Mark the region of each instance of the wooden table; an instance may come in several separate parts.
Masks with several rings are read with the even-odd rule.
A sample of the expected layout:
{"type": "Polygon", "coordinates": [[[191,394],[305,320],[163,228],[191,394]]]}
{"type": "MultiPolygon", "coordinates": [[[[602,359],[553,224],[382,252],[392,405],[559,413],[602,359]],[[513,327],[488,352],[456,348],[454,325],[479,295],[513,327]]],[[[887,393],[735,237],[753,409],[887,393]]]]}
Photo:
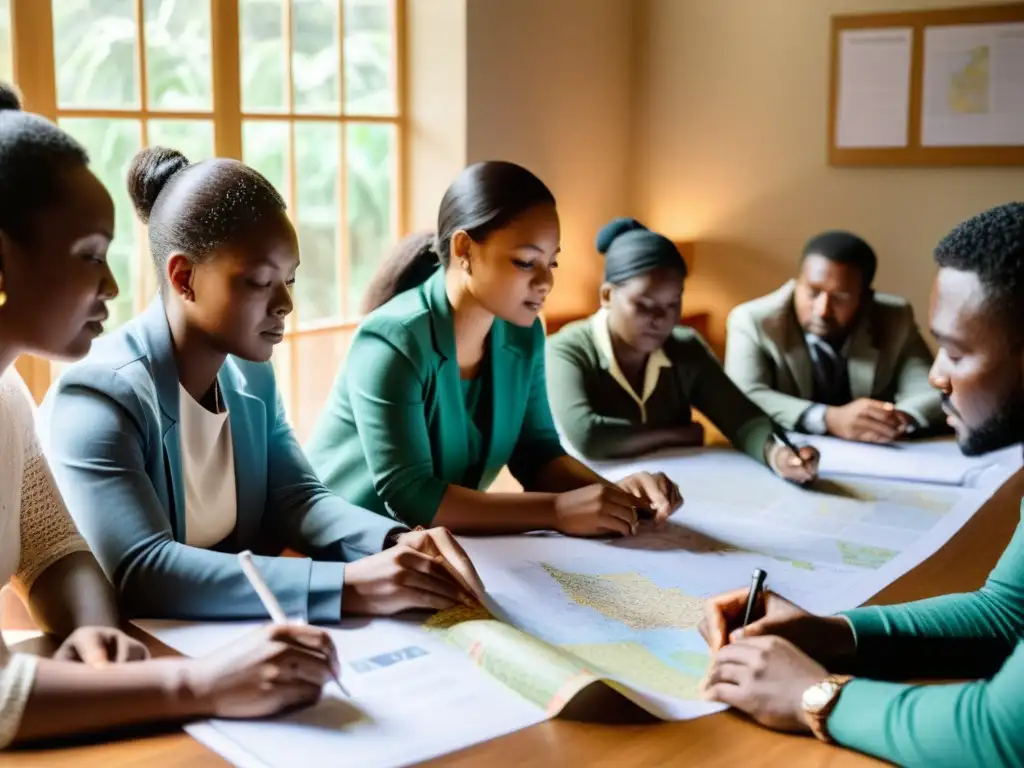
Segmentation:
{"type": "MultiPolygon", "coordinates": [[[[429,762],[429,766],[462,767],[485,765],[528,765],[658,766],[670,764],[712,766],[865,766],[880,763],[857,754],[821,744],[809,738],[778,734],[759,728],[735,713],[724,713],[687,722],[632,725],[583,723],[554,720],[429,762]]],[[[1024,469],[1004,485],[942,550],[879,594],[871,603],[886,604],[979,587],[1003,550],[1019,519],[1020,498],[1024,495],[1024,469]]],[[[99,766],[106,768],[202,768],[226,765],[222,760],[180,731],[143,735],[112,743],[10,752],[0,757],[0,768],[38,766],[52,768],[99,766]]],[[[167,653],[166,649],[151,643],[155,653],[167,653]]]]}

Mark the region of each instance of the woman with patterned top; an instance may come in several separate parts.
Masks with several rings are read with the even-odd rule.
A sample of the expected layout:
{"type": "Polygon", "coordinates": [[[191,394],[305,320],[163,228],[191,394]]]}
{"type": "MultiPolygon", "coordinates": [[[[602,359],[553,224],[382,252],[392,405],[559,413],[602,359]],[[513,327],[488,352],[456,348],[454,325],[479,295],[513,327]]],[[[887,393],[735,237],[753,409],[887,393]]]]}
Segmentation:
{"type": "Polygon", "coordinates": [[[118,294],[106,257],[115,220],[110,196],[90,170],[84,148],[42,117],[21,112],[17,94],[0,84],[0,584],[10,581],[43,631],[66,639],[51,660],[9,650],[0,638],[0,747],[28,740],[102,730],[146,722],[201,717],[250,717],[267,715],[318,700],[323,684],[338,666],[328,634],[312,627],[273,627],[253,634],[245,641],[208,658],[146,660],[146,648],[120,631],[114,592],[68,514],[35,435],[32,402],[12,363],[22,353],[69,359],[85,355],[108,313],[104,304],[118,294]]]}

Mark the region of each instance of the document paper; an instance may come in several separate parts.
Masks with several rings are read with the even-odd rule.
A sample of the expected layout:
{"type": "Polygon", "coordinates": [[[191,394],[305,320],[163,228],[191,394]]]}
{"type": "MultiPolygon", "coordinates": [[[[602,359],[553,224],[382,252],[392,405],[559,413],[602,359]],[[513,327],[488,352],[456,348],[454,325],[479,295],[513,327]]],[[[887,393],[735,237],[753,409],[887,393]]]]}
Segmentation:
{"type": "Polygon", "coordinates": [[[1013,464],[1018,461],[1021,453],[1020,446],[1013,446],[1002,451],[975,457],[963,456],[954,440],[924,441],[919,442],[903,441],[888,446],[854,442],[837,438],[790,433],[788,437],[798,445],[811,445],[818,449],[821,457],[819,467],[823,476],[843,476],[854,475],[944,485],[973,486],[984,482],[984,473],[1006,463],[1013,464]]]}
{"type": "Polygon", "coordinates": [[[912,33],[910,28],[879,29],[842,31],[839,37],[839,71],[834,142],[837,148],[872,148],[905,147],[908,143],[912,33]]]}

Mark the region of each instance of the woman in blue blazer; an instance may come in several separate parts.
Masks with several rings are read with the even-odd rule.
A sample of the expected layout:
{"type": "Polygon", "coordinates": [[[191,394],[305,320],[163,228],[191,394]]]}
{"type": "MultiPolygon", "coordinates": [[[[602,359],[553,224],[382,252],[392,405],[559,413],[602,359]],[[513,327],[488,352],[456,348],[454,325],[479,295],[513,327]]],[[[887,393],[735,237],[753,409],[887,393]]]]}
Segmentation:
{"type": "Polygon", "coordinates": [[[133,616],[212,619],[265,616],[265,611],[234,556],[245,549],[276,554],[289,547],[310,558],[269,557],[256,560],[267,582],[287,614],[315,622],[337,621],[342,613],[390,613],[407,608],[443,608],[471,600],[466,592],[482,589],[467,557],[444,529],[410,532],[397,523],[350,504],[326,490],[311,470],[285,416],[269,360],[274,345],[282,340],[285,318],[293,308],[290,290],[299,263],[297,240],[280,195],[260,174],[235,160],[217,159],[192,165],[174,150],[148,149],[136,156],[127,181],[139,216],[149,227],[150,248],[161,277],[161,297],[142,315],[94,345],[92,353],[62,376],[44,402],[40,428],[59,484],[73,516],[120,595],[124,611],[133,616]],[[445,558],[459,575],[450,577],[445,558]]]}

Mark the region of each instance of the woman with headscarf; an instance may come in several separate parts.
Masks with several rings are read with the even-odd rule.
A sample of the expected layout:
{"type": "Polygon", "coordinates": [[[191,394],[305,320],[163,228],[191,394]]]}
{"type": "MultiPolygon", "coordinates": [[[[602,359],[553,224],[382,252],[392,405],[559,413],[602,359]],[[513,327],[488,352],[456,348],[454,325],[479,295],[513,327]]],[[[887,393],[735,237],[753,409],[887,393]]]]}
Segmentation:
{"type": "Polygon", "coordinates": [[[678,325],[687,266],[673,242],[629,217],[611,221],[598,233],[597,248],[605,257],[605,278],[600,290],[601,308],[595,315],[564,327],[548,341],[548,390],[553,413],[564,436],[588,459],[628,458],[667,447],[697,446],[703,444],[703,427],[692,420],[692,408],[697,407],[735,446],[788,480],[803,483],[816,477],[818,454],[813,448],[802,448],[800,457],[774,439],[772,421],[734,385],[697,331],[678,325]]]}

